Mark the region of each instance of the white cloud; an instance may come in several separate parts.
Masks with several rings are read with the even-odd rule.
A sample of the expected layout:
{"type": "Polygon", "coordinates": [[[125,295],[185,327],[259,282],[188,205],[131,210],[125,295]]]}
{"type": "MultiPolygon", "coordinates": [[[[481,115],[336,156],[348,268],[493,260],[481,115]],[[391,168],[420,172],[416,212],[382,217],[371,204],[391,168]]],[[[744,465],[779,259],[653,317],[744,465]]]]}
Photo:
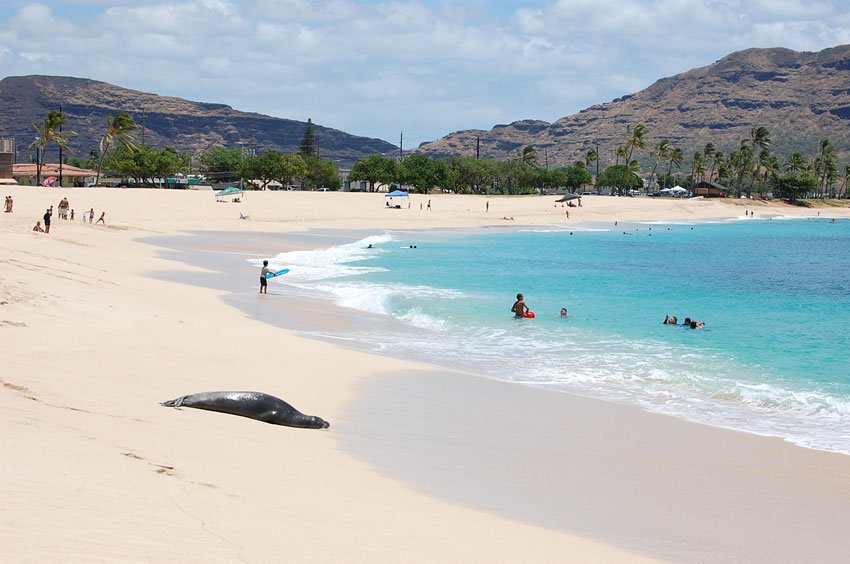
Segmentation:
{"type": "Polygon", "coordinates": [[[17,8],[0,17],[0,69],[5,74],[71,74],[162,94],[231,105],[238,109],[315,122],[354,133],[397,141],[399,130],[405,130],[406,147],[466,128],[488,129],[497,123],[532,118],[550,121],[643,88],[660,78],[710,63],[739,48],[782,46],[800,50],[816,50],[850,41],[850,15],[835,2],[816,0],[567,0],[517,2],[389,0],[43,0],[39,3],[16,0],[17,8]]]}

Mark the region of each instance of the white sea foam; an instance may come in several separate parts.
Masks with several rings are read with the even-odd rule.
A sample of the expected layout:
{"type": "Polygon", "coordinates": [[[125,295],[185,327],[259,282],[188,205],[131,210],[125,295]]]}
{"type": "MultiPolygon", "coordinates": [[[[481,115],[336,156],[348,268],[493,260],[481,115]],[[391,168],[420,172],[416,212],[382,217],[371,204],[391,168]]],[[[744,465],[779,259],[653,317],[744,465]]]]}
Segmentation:
{"type": "MultiPolygon", "coordinates": [[[[295,287],[323,293],[340,306],[392,318],[407,325],[401,332],[394,323],[391,330],[372,325],[356,334],[322,335],[372,349],[379,353],[424,361],[489,377],[638,405],[645,409],[711,425],[779,437],[807,447],[850,453],[850,434],[847,430],[850,405],[844,394],[801,381],[784,381],[761,366],[744,366],[722,350],[689,346],[687,342],[672,342],[594,332],[585,326],[578,330],[570,323],[554,325],[544,320],[488,323],[475,315],[460,319],[465,299],[480,298],[461,291],[416,284],[363,282],[356,275],[383,271],[377,267],[357,264],[386,252],[402,252],[385,244],[399,239],[387,234],[324,250],[282,254],[275,258],[275,266],[293,268],[286,281],[295,287]],[[450,308],[433,306],[456,299],[458,315],[450,308]]],[[[691,223],[653,222],[648,225],[696,225],[691,223]]],[[[703,337],[712,333],[688,334],[690,338],[703,337]]]]}
{"type": "MultiPolygon", "coordinates": [[[[371,259],[378,255],[382,251],[376,246],[393,240],[393,236],[388,234],[367,237],[355,242],[322,249],[294,251],[280,253],[269,261],[272,268],[291,268],[286,281],[294,284],[346,277],[384,271],[384,268],[359,266],[351,264],[371,259]]],[[[258,259],[250,259],[251,263],[259,266],[262,261],[258,259]]]]}
{"type": "MultiPolygon", "coordinates": [[[[742,373],[742,367],[704,353],[695,353],[679,346],[650,341],[627,341],[578,332],[558,333],[556,340],[529,324],[527,332],[482,326],[461,329],[425,315],[423,320],[411,323],[425,332],[375,334],[360,338],[366,343],[381,343],[376,352],[417,359],[516,383],[562,390],[620,402],[636,404],[650,411],[668,414],[697,422],[764,435],[782,437],[799,445],[850,454],[850,436],[845,429],[850,410],[850,402],[827,392],[810,389],[794,389],[757,381],[759,375],[742,373]],[[528,360],[517,366],[515,360],[520,357],[528,360]]],[[[402,316],[414,321],[422,312],[411,310],[402,316]]]]}

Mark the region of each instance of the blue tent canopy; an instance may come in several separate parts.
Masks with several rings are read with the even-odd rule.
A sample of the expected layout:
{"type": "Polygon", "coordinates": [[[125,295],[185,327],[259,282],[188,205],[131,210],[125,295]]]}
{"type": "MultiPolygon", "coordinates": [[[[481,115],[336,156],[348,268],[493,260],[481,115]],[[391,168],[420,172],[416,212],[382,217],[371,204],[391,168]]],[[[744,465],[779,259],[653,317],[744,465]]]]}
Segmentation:
{"type": "Polygon", "coordinates": [[[220,191],[215,194],[217,196],[228,196],[233,195],[240,194],[244,192],[242,189],[235,187],[230,186],[220,191]]]}
{"type": "Polygon", "coordinates": [[[384,196],[387,197],[408,197],[409,195],[408,193],[400,190],[396,190],[388,193],[384,196]]]}

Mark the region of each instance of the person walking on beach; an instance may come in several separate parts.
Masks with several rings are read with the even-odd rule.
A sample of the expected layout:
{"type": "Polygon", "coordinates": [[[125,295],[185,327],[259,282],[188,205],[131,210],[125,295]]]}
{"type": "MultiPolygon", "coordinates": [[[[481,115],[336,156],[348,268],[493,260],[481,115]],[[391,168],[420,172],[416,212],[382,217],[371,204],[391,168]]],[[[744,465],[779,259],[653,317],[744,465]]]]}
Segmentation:
{"type": "Polygon", "coordinates": [[[70,220],[73,221],[75,217],[75,214],[74,209],[71,209],[70,212],[70,220]]]}
{"type": "Polygon", "coordinates": [[[489,212],[489,200],[487,200],[485,204],[485,213],[489,212]]]}
{"type": "Polygon", "coordinates": [[[103,223],[105,226],[105,211],[104,211],[99,218],[96,223],[97,224],[103,223]]]}
{"type": "Polygon", "coordinates": [[[10,195],[6,197],[5,202],[5,207],[4,212],[7,213],[12,213],[13,209],[13,200],[11,195],[10,195]]]}
{"type": "Polygon", "coordinates": [[[93,223],[94,219],[93,221],[94,211],[92,207],[89,212],[89,223],[93,223]]]}
{"type": "Polygon", "coordinates": [[[523,318],[529,309],[527,305],[525,304],[523,294],[519,292],[516,297],[516,301],[512,306],[511,310],[515,315],[516,318],[523,318]]]}
{"type": "Polygon", "coordinates": [[[427,203],[427,211],[431,211],[431,200],[429,199],[427,203]]]}
{"type": "Polygon", "coordinates": [[[268,260],[263,260],[263,267],[260,276],[260,288],[259,292],[262,294],[267,294],[267,286],[268,284],[267,279],[267,275],[275,273],[268,265],[268,260]]]}
{"type": "Polygon", "coordinates": [[[43,217],[44,225],[44,232],[49,234],[50,230],[52,210],[48,208],[45,213],[43,217]]]}
{"type": "Polygon", "coordinates": [[[66,197],[63,197],[59,203],[57,207],[58,213],[59,218],[67,220],[68,218],[69,203],[66,197]]]}

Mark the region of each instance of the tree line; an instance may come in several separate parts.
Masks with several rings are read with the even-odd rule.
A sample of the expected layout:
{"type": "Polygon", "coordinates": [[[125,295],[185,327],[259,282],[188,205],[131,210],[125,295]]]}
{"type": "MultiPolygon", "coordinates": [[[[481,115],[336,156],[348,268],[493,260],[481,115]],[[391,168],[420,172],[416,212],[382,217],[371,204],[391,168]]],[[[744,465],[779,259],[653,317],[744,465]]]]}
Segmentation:
{"type": "MultiPolygon", "coordinates": [[[[772,193],[776,196],[794,201],[802,197],[825,198],[847,197],[847,187],[850,180],[850,164],[839,165],[835,145],[828,139],[821,139],[817,153],[807,157],[797,151],[784,158],[772,152],[771,134],[766,127],[752,127],[749,135],[726,152],[720,150],[711,142],[691,152],[689,159],[683,149],[675,146],[669,139],[660,139],[650,148],[648,128],[642,123],[634,127],[628,126],[621,143],[615,148],[615,164],[605,169],[596,180],[597,186],[608,186],[620,191],[644,186],[638,155],[652,165],[646,186],[650,189],[672,187],[676,185],[692,188],[699,182],[715,183],[724,187],[733,195],[752,197],[753,193],[772,193]]],[[[588,154],[588,162],[599,158],[593,151],[588,154]]]]}
{"type": "MultiPolygon", "coordinates": [[[[828,139],[820,140],[816,154],[806,156],[796,151],[784,158],[771,152],[771,134],[766,127],[754,127],[738,145],[724,152],[710,142],[688,154],[668,139],[661,139],[651,146],[648,127],[642,123],[633,127],[629,125],[613,153],[614,162],[593,178],[590,168],[595,164],[598,171],[600,158],[596,149],[588,150],[583,161],[550,169],[541,165],[535,147],[527,146],[514,158],[501,161],[468,157],[436,158],[415,154],[400,161],[379,154],[357,160],[348,176],[351,182],[365,182],[368,191],[375,191],[380,186],[404,185],[421,194],[436,189],[473,194],[528,194],[557,189],[566,189],[573,192],[585,185],[594,184],[599,188],[607,187],[622,195],[629,190],[663,188],[678,185],[693,188],[699,181],[723,185],[733,196],[772,192],[775,196],[794,200],[805,197],[826,198],[846,198],[850,174],[850,164],[839,165],[835,145],[828,139]]],[[[285,185],[297,184],[303,189],[322,187],[337,191],[343,183],[332,162],[319,157],[312,123],[309,119],[297,154],[286,154],[271,150],[246,154],[243,148],[214,146],[193,155],[166,148],[157,148],[138,144],[134,136],[138,128],[130,114],[119,112],[106,118],[98,149],[91,151],[87,160],[72,157],[67,163],[96,170],[97,183],[104,170],[143,184],[154,184],[156,180],[182,172],[192,172],[194,167],[211,181],[228,182],[245,178],[257,181],[256,188],[264,189],[275,181],[285,185]]],[[[37,180],[39,184],[47,150],[52,145],[70,151],[70,140],[76,133],[66,129],[67,115],[53,109],[41,123],[33,124],[38,134],[30,148],[36,150],[37,180]]]]}
{"type": "MultiPolygon", "coordinates": [[[[309,119],[297,154],[284,154],[274,151],[265,151],[259,154],[248,153],[241,147],[214,146],[194,154],[184,153],[170,147],[158,148],[138,143],[135,136],[139,128],[127,112],[119,112],[106,117],[104,129],[97,148],[90,151],[87,159],[72,157],[63,160],[68,164],[96,171],[95,185],[99,183],[103,171],[122,177],[125,181],[131,179],[138,185],[155,185],[178,173],[192,173],[195,168],[211,182],[231,182],[243,179],[257,180],[249,188],[265,189],[272,181],[278,181],[285,185],[299,184],[302,189],[325,187],[335,190],[341,188],[341,179],[332,162],[319,156],[313,124],[309,119]]],[[[51,110],[43,121],[33,124],[38,134],[30,149],[35,150],[36,182],[40,184],[47,151],[53,145],[71,153],[70,140],[77,133],[67,129],[68,116],[57,110],[51,110]]]]}
{"type": "Polygon", "coordinates": [[[445,159],[435,159],[422,155],[412,155],[400,162],[393,158],[377,155],[356,161],[348,176],[351,182],[366,182],[368,191],[375,191],[379,185],[389,186],[398,185],[408,186],[418,193],[425,193],[435,188],[468,194],[502,194],[509,195],[537,193],[541,190],[564,188],[574,191],[583,185],[591,183],[592,179],[584,163],[549,169],[540,166],[536,150],[532,147],[526,147],[518,158],[501,161],[468,157],[452,157],[445,159]]]}

